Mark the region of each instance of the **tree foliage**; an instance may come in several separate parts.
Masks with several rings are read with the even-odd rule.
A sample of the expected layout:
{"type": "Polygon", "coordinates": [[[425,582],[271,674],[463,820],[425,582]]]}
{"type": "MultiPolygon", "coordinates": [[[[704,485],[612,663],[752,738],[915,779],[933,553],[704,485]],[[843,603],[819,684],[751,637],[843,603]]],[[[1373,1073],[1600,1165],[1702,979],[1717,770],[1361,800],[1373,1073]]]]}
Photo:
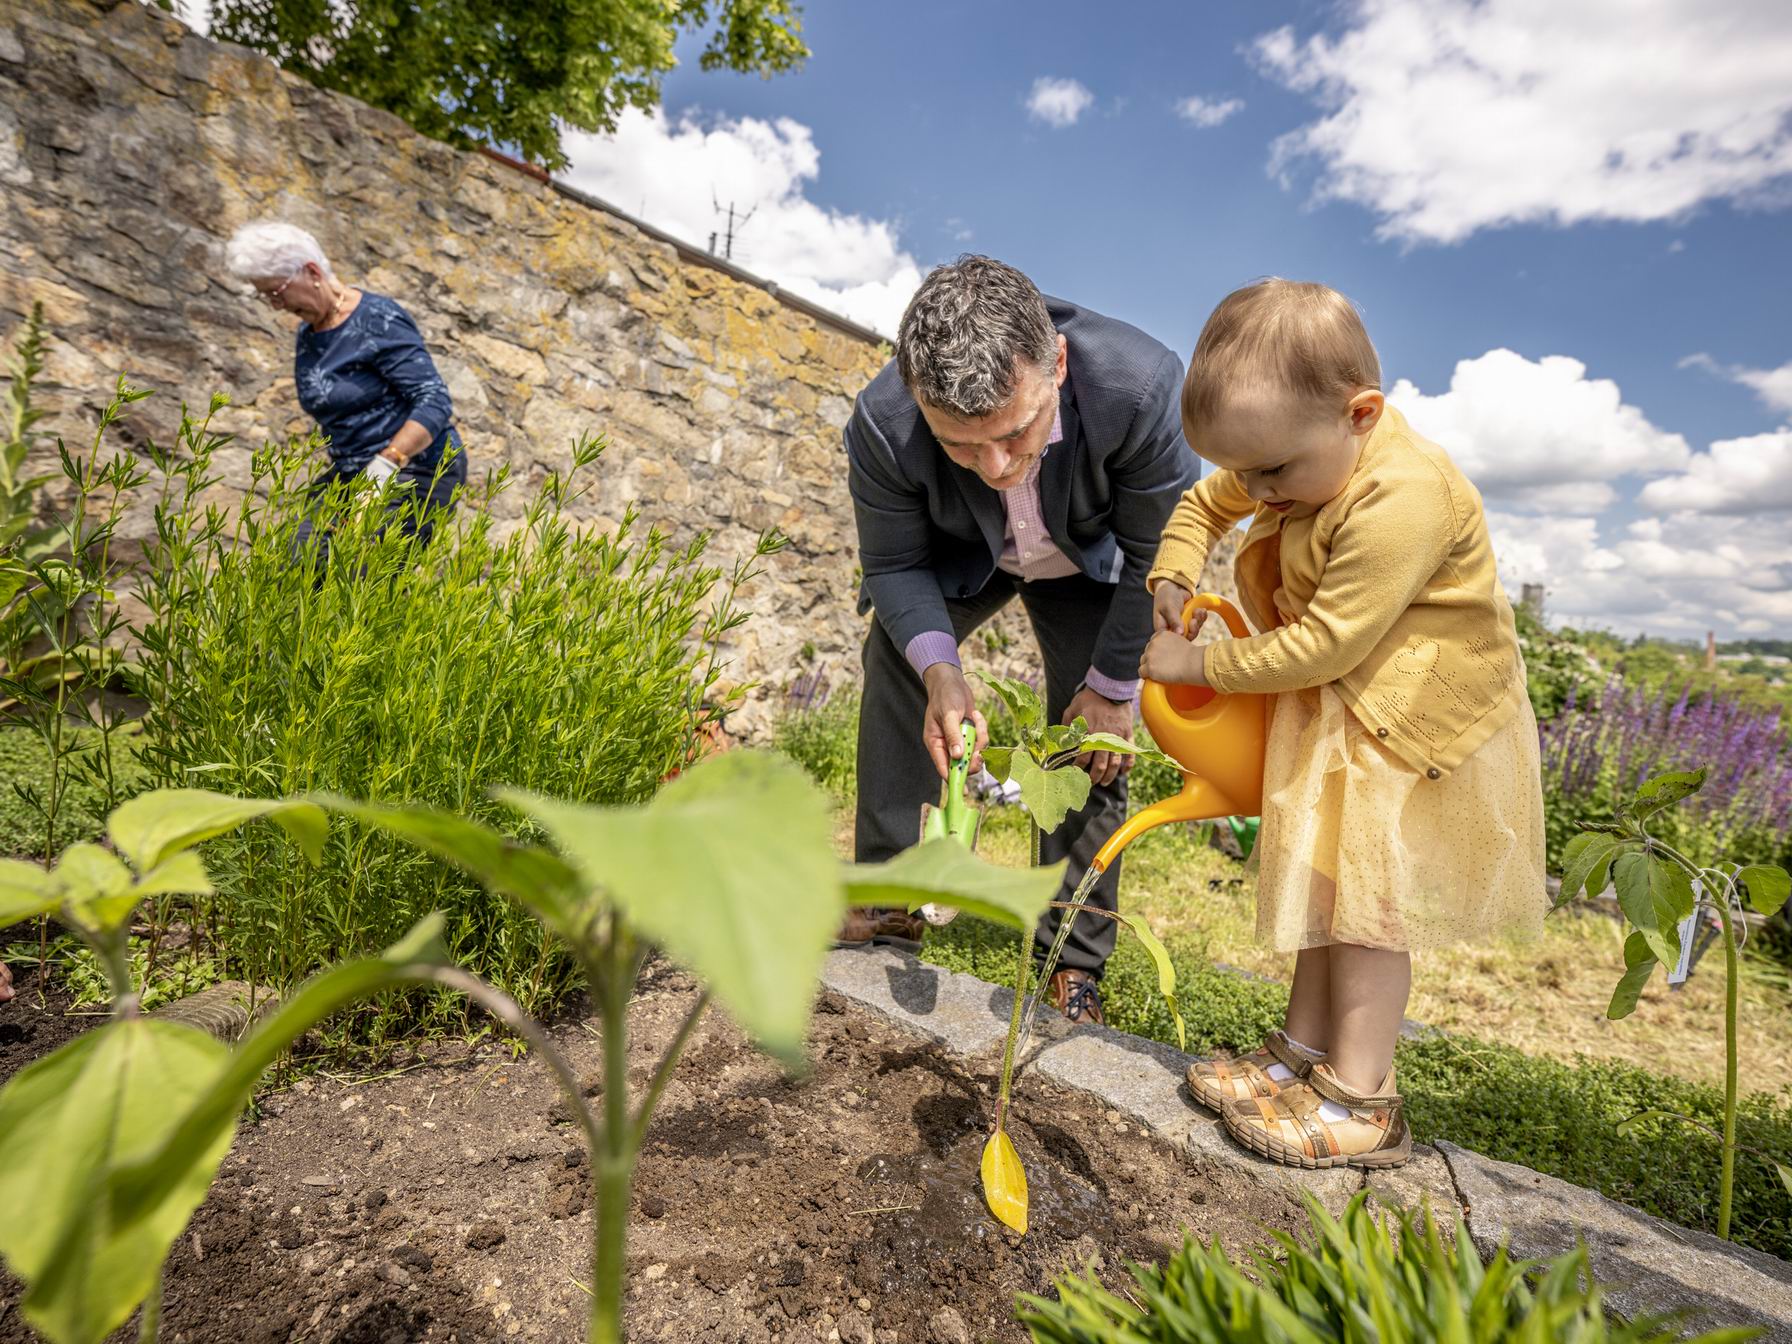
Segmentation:
{"type": "Polygon", "coordinates": [[[772,75],[798,67],[808,54],[796,5],[784,0],[486,0],[216,0],[211,35],[263,52],[287,70],[396,114],[426,135],[463,145],[486,144],[509,149],[553,171],[566,165],[559,137],[562,126],[588,131],[610,131],[625,108],[657,106],[662,76],[676,65],[675,42],[685,32],[708,32],[700,67],[772,75]]]}

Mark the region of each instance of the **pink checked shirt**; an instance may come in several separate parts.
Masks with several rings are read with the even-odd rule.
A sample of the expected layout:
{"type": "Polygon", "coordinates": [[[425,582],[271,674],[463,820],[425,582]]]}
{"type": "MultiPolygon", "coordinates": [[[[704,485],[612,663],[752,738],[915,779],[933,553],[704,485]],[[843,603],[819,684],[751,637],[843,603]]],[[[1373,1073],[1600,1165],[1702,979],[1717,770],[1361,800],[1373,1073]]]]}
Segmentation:
{"type": "MultiPolygon", "coordinates": [[[[1044,518],[1039,479],[1045,455],[1062,440],[1061,416],[1056,414],[1046,447],[1022,484],[1000,494],[1006,517],[1004,543],[997,568],[1028,582],[1067,577],[1081,572],[1079,566],[1059,548],[1051,537],[1044,518]]],[[[961,663],[950,632],[928,631],[914,637],[904,655],[919,674],[935,662],[961,663]]],[[[1084,680],[1087,686],[1108,699],[1122,701],[1134,699],[1138,691],[1138,680],[1121,681],[1104,675],[1091,665],[1084,680]]]]}

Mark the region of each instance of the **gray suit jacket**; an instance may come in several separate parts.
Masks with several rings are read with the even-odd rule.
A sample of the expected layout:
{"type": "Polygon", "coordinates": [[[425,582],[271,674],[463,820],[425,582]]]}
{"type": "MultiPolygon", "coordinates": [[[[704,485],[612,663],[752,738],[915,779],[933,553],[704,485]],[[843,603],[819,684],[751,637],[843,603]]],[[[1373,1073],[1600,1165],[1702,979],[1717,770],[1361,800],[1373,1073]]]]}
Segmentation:
{"type": "MultiPolygon", "coordinates": [[[[1132,680],[1151,632],[1150,601],[1145,584],[1165,522],[1181,495],[1199,479],[1199,464],[1182,434],[1178,404],[1183,368],[1175,354],[1137,328],[1048,296],[1048,313],[1068,345],[1068,375],[1059,393],[1062,440],[1045,455],[1040,478],[1041,501],[1053,542],[1090,577],[1119,587],[1095,646],[1095,669],[1117,680],[1132,680]]],[[[951,631],[945,599],[974,595],[995,575],[1005,535],[1005,513],[998,493],[949,459],[937,443],[891,361],[860,394],[844,434],[863,574],[859,611],[874,610],[899,651],[925,630],[951,631]]]]}

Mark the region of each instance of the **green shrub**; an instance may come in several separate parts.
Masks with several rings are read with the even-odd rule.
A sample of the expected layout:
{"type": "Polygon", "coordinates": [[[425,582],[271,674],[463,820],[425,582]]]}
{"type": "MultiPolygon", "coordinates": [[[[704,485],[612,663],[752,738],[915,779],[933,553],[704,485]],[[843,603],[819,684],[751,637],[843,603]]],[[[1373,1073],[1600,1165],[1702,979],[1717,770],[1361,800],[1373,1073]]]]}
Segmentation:
{"type": "MultiPolygon", "coordinates": [[[[1379,1344],[1485,1344],[1510,1340],[1671,1344],[1679,1333],[1668,1319],[1618,1323],[1607,1319],[1584,1246],[1542,1266],[1508,1260],[1503,1251],[1484,1267],[1459,1220],[1454,1243],[1447,1246],[1428,1213],[1376,1219],[1362,1194],[1335,1220],[1309,1197],[1310,1239],[1276,1234],[1274,1249],[1257,1252],[1247,1268],[1234,1265],[1216,1241],[1204,1248],[1190,1241],[1162,1267],[1130,1265],[1131,1282],[1123,1296],[1106,1290],[1092,1274],[1060,1278],[1057,1302],[1029,1295],[1020,1299],[1017,1314],[1037,1344],[1336,1344],[1372,1340],[1379,1344]]],[[[1758,1331],[1730,1330],[1697,1336],[1705,1344],[1748,1339],[1758,1331]]]]}
{"type": "Polygon", "coordinates": [[[778,718],[774,731],[774,747],[799,763],[818,784],[842,801],[852,800],[856,792],[857,740],[860,701],[856,690],[835,695],[815,708],[785,710],[778,718]]]}
{"type": "MultiPolygon", "coordinates": [[[[308,445],[271,446],[255,455],[251,489],[228,511],[208,504],[209,460],[221,441],[200,423],[183,426],[184,452],[160,463],[171,476],[147,559],[141,686],[149,702],[144,758],[159,785],[207,787],[261,799],[325,790],[372,801],[430,804],[480,821],[503,817],[488,796],[500,784],[587,803],[639,804],[690,757],[722,636],[739,621],[732,595],[770,539],[728,577],[705,560],[705,537],[675,547],[657,531],[637,533],[632,513],[607,535],[576,527],[566,510],[601,455],[602,442],[581,441],[566,472],[550,472],[507,537],[499,534],[491,504],[508,486],[501,472],[423,549],[407,543],[364,483],[310,502],[302,484],[308,445]],[[333,535],[325,560],[298,543],[308,509],[333,535]]],[[[335,832],[321,866],[300,865],[283,834],[263,828],[221,839],[206,852],[219,891],[196,915],[233,970],[258,981],[288,986],[326,963],[385,947],[431,910],[443,910],[453,958],[539,1013],[570,987],[567,959],[521,909],[410,846],[376,833],[335,832]]]]}
{"type": "MultiPolygon", "coordinates": [[[[0,857],[43,858],[45,821],[41,803],[50,786],[51,751],[37,731],[26,727],[0,727],[0,853],[0,857]]],[[[63,783],[53,847],[57,852],[72,842],[100,837],[107,808],[107,792],[85,772],[75,772],[63,783]]],[[[120,796],[127,796],[142,786],[143,770],[133,750],[119,750],[115,743],[112,763],[120,796]]],[[[98,746],[95,734],[77,732],[72,734],[68,752],[78,759],[98,746]]]]}

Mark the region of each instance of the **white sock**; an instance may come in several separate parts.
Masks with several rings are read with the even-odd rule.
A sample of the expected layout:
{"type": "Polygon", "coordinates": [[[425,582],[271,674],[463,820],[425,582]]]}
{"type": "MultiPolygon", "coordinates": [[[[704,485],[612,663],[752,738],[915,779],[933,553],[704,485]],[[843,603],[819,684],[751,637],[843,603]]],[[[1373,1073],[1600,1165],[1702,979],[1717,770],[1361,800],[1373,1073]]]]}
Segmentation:
{"type": "MultiPolygon", "coordinates": [[[[1281,1083],[1294,1079],[1296,1075],[1285,1065],[1276,1061],[1270,1065],[1266,1071],[1267,1076],[1273,1081],[1281,1083]]],[[[1295,1040],[1291,1037],[1287,1037],[1288,1043],[1298,1051],[1315,1059],[1324,1057],[1324,1053],[1295,1040]]]]}
{"type": "Polygon", "coordinates": [[[1340,1122],[1350,1117],[1351,1113],[1348,1108],[1329,1100],[1323,1100],[1318,1114],[1322,1120],[1332,1123],[1340,1122]]]}

